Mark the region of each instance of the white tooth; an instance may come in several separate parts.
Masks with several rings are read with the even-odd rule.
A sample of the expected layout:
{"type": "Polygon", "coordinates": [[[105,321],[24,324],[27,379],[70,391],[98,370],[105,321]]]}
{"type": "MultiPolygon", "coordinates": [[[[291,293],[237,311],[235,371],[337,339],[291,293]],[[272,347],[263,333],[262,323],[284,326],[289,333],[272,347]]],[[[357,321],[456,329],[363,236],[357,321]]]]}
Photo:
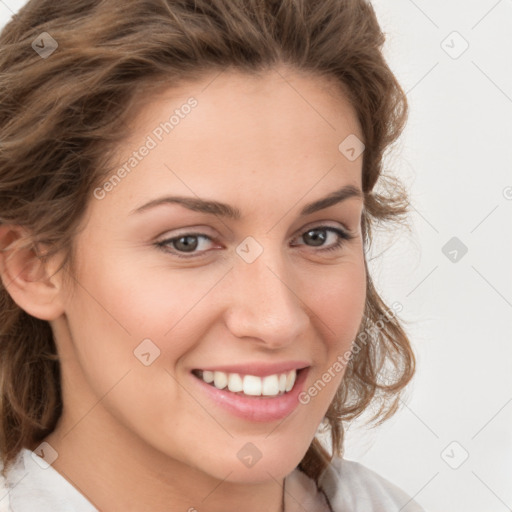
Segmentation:
{"type": "Polygon", "coordinates": [[[243,381],[243,390],[244,394],[249,395],[257,396],[261,395],[262,387],[262,379],[256,376],[249,375],[245,375],[243,381]]]}
{"type": "Polygon", "coordinates": [[[224,389],[226,386],[228,381],[226,372],[216,371],[214,373],[214,384],[216,388],[220,389],[224,389]]]}
{"type": "Polygon", "coordinates": [[[280,374],[279,377],[279,392],[285,392],[286,388],[286,383],[287,375],[285,374],[280,374]]]}
{"type": "Polygon", "coordinates": [[[236,374],[229,374],[228,377],[228,387],[229,391],[234,392],[239,392],[243,391],[243,383],[242,379],[240,375],[235,373],[236,374]]]}
{"type": "Polygon", "coordinates": [[[279,383],[277,374],[263,377],[262,386],[262,395],[269,396],[276,396],[279,392],[279,383]]]}
{"type": "Polygon", "coordinates": [[[296,376],[296,371],[294,370],[290,370],[292,371],[288,372],[286,380],[286,386],[285,391],[288,392],[292,389],[295,382],[296,376]]]}
{"type": "Polygon", "coordinates": [[[203,371],[202,379],[207,383],[212,383],[214,380],[214,372],[204,370],[206,371],[203,371]]]}

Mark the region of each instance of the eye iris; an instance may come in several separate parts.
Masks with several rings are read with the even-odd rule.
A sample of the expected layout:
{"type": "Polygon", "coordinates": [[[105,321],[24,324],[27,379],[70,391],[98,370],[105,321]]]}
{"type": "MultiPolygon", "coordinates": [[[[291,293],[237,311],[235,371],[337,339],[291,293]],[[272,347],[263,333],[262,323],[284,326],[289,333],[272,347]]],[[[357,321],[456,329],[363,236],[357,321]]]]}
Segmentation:
{"type": "Polygon", "coordinates": [[[326,237],[326,232],[325,230],[321,230],[315,229],[317,230],[311,230],[306,233],[304,237],[305,239],[309,237],[309,240],[313,242],[313,245],[322,245],[324,241],[325,243],[326,237]]]}
{"type": "Polygon", "coordinates": [[[176,249],[181,251],[182,249],[186,252],[192,252],[196,249],[198,244],[197,241],[197,236],[185,235],[176,239],[173,243],[176,249]],[[183,244],[180,241],[185,240],[183,244]],[[192,242],[189,241],[192,240],[192,242]]]}

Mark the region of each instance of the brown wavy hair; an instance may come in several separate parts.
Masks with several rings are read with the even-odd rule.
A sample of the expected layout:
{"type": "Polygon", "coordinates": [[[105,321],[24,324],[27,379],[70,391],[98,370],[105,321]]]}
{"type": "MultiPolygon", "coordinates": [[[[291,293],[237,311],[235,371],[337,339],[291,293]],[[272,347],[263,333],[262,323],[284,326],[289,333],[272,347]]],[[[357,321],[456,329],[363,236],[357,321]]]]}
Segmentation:
{"type": "MultiPolygon", "coordinates": [[[[44,260],[61,251],[66,255],[60,268],[74,269],[73,242],[94,189],[109,173],[109,156],[127,133],[128,121],[143,104],[140,98],[151,98],[152,92],[228,69],[251,73],[275,69],[280,65],[336,81],[355,109],[364,135],[362,183],[364,195],[362,226],[367,276],[366,305],[359,332],[369,333],[348,364],[342,383],[325,415],[332,442],[332,454],[315,438],[298,467],[316,481],[334,454],[343,455],[344,423],[357,417],[371,405],[378,405],[371,420],[380,423],[396,411],[401,391],[414,375],[415,361],[402,321],[386,312],[390,311],[375,289],[368,271],[366,250],[371,246],[373,225],[385,222],[405,222],[409,200],[401,181],[383,171],[383,157],[402,132],[408,114],[407,98],[381,53],[385,38],[368,0],[65,0],[31,0],[11,19],[0,35],[0,224],[22,225],[30,235],[18,246],[31,248],[44,260]],[[45,31],[58,42],[58,47],[49,57],[41,58],[31,44],[45,31]],[[45,256],[36,251],[41,243],[50,248],[45,256]],[[386,316],[378,329],[371,328],[386,316]]],[[[0,283],[0,447],[3,475],[22,447],[32,448],[54,429],[62,411],[59,357],[50,324],[28,314],[15,304],[4,285],[0,283]]]]}

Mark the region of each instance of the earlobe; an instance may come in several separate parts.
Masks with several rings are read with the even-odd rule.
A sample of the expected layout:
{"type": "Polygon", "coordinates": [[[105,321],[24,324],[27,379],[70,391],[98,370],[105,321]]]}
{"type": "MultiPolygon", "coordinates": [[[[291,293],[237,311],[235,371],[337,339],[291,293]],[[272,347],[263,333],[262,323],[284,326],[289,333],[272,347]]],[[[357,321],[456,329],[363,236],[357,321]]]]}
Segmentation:
{"type": "Polygon", "coordinates": [[[19,226],[11,225],[0,225],[0,274],[3,285],[16,304],[30,315],[43,320],[53,320],[62,315],[63,311],[61,296],[62,292],[60,287],[61,281],[50,273],[46,265],[37,253],[37,249],[30,241],[30,237],[26,230],[19,226]]]}

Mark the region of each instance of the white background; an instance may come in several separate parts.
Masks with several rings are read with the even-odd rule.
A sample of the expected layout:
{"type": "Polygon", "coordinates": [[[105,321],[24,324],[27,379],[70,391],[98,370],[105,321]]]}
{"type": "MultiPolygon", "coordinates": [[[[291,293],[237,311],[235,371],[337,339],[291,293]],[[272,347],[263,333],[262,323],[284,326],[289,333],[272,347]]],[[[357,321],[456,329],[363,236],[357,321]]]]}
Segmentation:
{"type": "MultiPolygon", "coordinates": [[[[384,53],[408,96],[411,110],[408,125],[386,167],[403,178],[410,191],[413,207],[411,233],[402,230],[379,240],[373,254],[384,253],[370,263],[377,286],[388,304],[398,300],[404,307],[401,318],[407,321],[406,329],[413,342],[418,361],[418,372],[397,415],[376,430],[353,426],[348,433],[345,457],[365,464],[405,490],[431,512],[504,512],[512,508],[512,105],[512,0],[447,1],[443,0],[376,0],[372,1],[387,39],[384,53]],[[454,263],[441,250],[453,236],[467,247],[467,253],[454,263]]],[[[18,0],[0,0],[0,26],[26,2],[18,0]]]]}
{"type": "Polygon", "coordinates": [[[351,428],[345,457],[360,461],[402,487],[430,511],[501,512],[512,509],[512,199],[512,170],[512,1],[379,0],[372,2],[387,38],[385,55],[408,95],[411,111],[408,126],[389,165],[409,184],[414,208],[412,234],[400,232],[381,248],[390,247],[374,266],[380,276],[379,287],[390,302],[401,301],[418,359],[418,373],[399,414],[374,432],[351,428]],[[469,250],[456,264],[442,253],[442,248],[453,236],[461,240],[469,250]],[[449,57],[444,47],[455,57],[465,46],[455,31],[469,43],[468,50],[457,58],[449,57]],[[450,468],[461,463],[467,451],[468,459],[457,469],[450,468]]]}

